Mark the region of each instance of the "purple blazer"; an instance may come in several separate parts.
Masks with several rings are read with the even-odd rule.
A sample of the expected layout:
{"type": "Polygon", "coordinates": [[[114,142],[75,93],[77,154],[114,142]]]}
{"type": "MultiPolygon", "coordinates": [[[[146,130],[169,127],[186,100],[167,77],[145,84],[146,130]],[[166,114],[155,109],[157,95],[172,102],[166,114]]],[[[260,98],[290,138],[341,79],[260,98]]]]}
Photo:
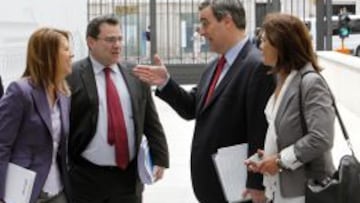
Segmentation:
{"type": "MultiPolygon", "coordinates": [[[[44,88],[33,85],[29,80],[24,78],[10,84],[6,92],[0,101],[0,199],[4,198],[5,180],[8,163],[11,162],[36,172],[36,176],[33,190],[31,198],[31,203],[36,202],[47,178],[50,169],[52,158],[53,148],[51,132],[52,128],[50,110],[46,94],[44,88]]],[[[60,144],[57,156],[57,160],[62,177],[62,182],[64,186],[65,192],[69,198],[68,179],[66,157],[67,138],[69,130],[69,111],[70,99],[66,96],[58,93],[60,111],[61,113],[61,137],[60,144]]]]}

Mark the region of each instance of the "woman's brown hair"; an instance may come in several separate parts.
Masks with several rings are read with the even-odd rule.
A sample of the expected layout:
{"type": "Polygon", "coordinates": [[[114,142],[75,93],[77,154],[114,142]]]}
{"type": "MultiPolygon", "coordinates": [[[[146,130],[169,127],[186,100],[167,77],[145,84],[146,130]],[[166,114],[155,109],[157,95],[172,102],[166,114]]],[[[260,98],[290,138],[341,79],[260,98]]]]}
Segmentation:
{"type": "Polygon", "coordinates": [[[28,43],[27,51],[26,66],[24,74],[23,72],[23,77],[29,77],[30,79],[35,85],[44,87],[45,89],[53,85],[55,89],[67,95],[70,93],[68,86],[65,80],[58,84],[56,82],[56,75],[57,71],[60,67],[59,54],[61,43],[61,38],[65,37],[68,41],[70,37],[69,32],[62,30],[52,28],[48,28],[44,27],[46,28],[41,28],[35,31],[31,36],[28,43]]]}
{"type": "Polygon", "coordinates": [[[266,37],[270,44],[278,50],[278,58],[276,66],[273,68],[272,72],[276,73],[282,70],[289,74],[292,70],[299,70],[303,67],[309,62],[314,66],[315,71],[319,72],[320,68],[317,62],[316,55],[313,48],[310,34],[305,24],[298,18],[294,16],[288,14],[276,13],[272,13],[267,15],[264,21],[262,29],[266,36],[266,37]]]}

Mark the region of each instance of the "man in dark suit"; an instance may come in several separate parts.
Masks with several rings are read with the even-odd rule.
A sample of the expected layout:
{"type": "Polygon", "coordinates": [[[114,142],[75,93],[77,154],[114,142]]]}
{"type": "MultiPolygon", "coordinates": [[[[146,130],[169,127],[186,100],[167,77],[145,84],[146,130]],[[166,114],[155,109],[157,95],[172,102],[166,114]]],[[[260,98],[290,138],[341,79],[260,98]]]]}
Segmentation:
{"type": "MultiPolygon", "coordinates": [[[[249,143],[249,156],[255,153],[258,148],[263,146],[267,125],[264,113],[264,108],[274,88],[274,82],[272,76],[267,73],[267,69],[262,65],[260,53],[245,34],[245,11],[239,0],[206,0],[199,5],[201,26],[200,33],[208,40],[211,50],[221,55],[221,59],[212,61],[202,75],[198,85],[189,92],[181,88],[175,81],[170,78],[165,66],[161,62],[160,58],[155,56],[158,66],[139,66],[134,69],[134,74],[144,81],[158,86],[156,94],[174,108],[184,119],[196,119],[191,156],[191,171],[193,187],[197,199],[202,203],[222,203],[226,202],[211,156],[220,148],[235,145],[241,143],[249,143]]],[[[264,202],[265,200],[262,183],[262,175],[249,172],[247,177],[247,189],[244,193],[252,195],[252,202],[264,202]]]]}
{"type": "Polygon", "coordinates": [[[68,79],[72,91],[70,121],[70,128],[69,151],[71,164],[70,173],[74,199],[78,203],[142,203],[142,196],[143,186],[138,177],[136,158],[143,134],[147,138],[154,165],[155,180],[162,178],[164,170],[169,165],[167,145],[162,126],[159,121],[149,86],[139,80],[131,74],[132,65],[118,62],[120,58],[122,38],[119,22],[114,16],[102,16],[92,20],[87,27],[87,42],[90,52],[90,56],[73,64],[73,72],[68,79]]]}

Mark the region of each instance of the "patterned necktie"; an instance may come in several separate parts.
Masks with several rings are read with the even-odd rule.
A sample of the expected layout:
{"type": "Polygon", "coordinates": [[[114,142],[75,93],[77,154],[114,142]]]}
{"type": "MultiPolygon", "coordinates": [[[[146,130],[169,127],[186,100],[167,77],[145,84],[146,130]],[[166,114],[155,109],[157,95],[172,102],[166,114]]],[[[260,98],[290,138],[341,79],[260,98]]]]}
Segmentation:
{"type": "Polygon", "coordinates": [[[220,59],[218,61],[215,72],[213,76],[212,80],[208,89],[207,95],[206,97],[205,104],[206,106],[209,102],[215,90],[216,85],[218,81],[222,71],[225,65],[226,61],[226,60],[223,54],[220,59]]]}
{"type": "Polygon", "coordinates": [[[106,84],[107,108],[108,128],[108,144],[113,145],[115,144],[115,155],[117,166],[122,169],[126,169],[128,165],[129,161],[129,155],[127,135],[124,117],[120,100],[117,90],[111,78],[111,69],[107,67],[104,70],[105,74],[106,84]]]}

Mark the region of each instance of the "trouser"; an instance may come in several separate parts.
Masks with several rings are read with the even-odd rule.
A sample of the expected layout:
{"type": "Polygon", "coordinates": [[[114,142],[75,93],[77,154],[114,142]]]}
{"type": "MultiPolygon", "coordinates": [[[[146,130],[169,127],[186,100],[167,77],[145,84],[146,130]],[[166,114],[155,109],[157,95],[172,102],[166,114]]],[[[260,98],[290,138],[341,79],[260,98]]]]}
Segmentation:
{"type": "Polygon", "coordinates": [[[82,161],[75,164],[70,171],[70,175],[72,192],[74,202],[79,203],[142,203],[142,189],[137,190],[137,178],[136,163],[135,161],[131,162],[126,170],[122,170],[117,167],[109,166],[102,166],[96,165],[82,158],[82,161]]]}

